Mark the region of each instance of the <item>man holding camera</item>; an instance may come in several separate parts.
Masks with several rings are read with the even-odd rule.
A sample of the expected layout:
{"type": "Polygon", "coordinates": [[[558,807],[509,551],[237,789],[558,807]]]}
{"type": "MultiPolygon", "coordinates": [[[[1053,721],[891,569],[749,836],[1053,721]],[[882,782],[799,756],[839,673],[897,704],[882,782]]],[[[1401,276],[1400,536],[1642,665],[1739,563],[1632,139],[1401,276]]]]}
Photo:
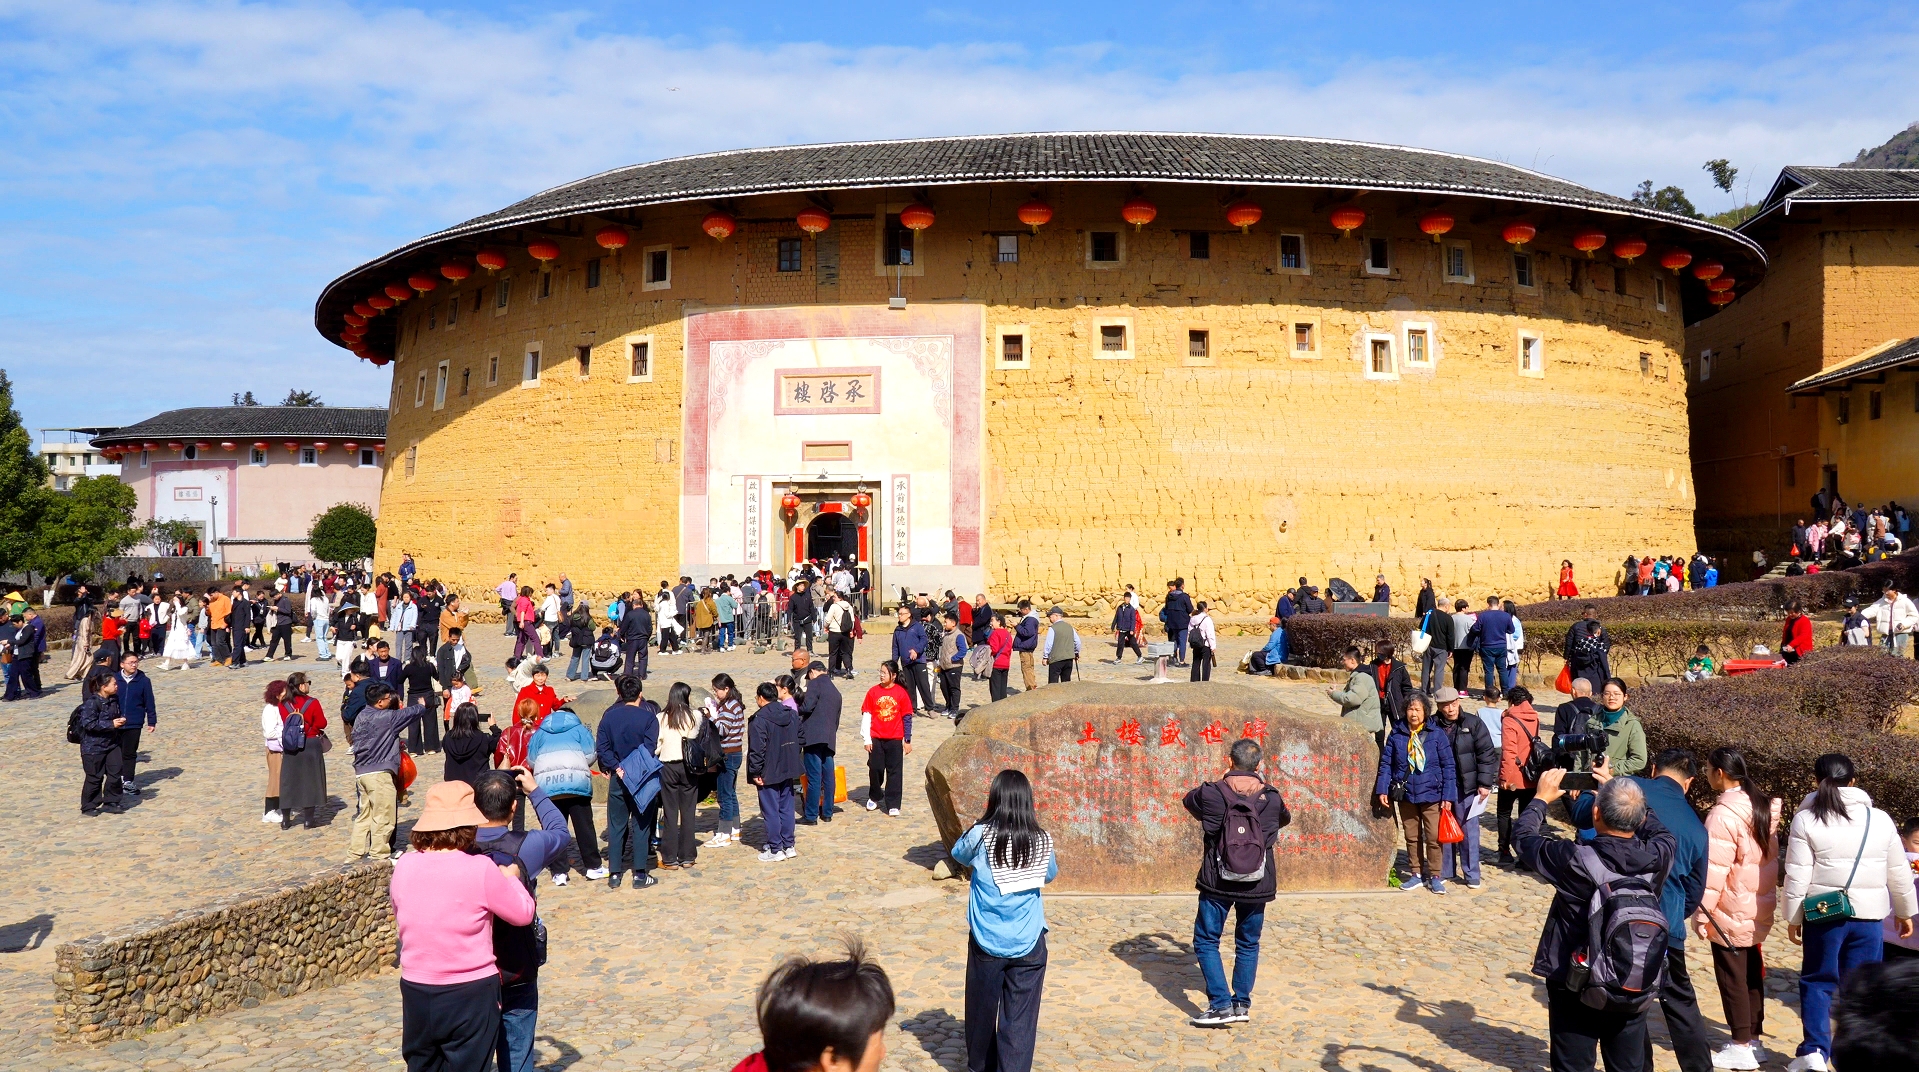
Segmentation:
{"type": "Polygon", "coordinates": [[[1532,971],[1547,980],[1550,1060],[1553,1072],[1591,1072],[1601,1051],[1609,1072],[1651,1072],[1646,1002],[1624,1007],[1598,997],[1586,985],[1596,958],[1608,955],[1612,949],[1588,949],[1592,925],[1591,906],[1602,881],[1618,885],[1593,873],[1594,865],[1618,878],[1639,879],[1659,891],[1674,858],[1678,842],[1649,810],[1644,790],[1633,779],[1612,779],[1602,758],[1590,777],[1599,785],[1594,813],[1595,841],[1584,843],[1557,838],[1544,831],[1548,805],[1565,794],[1561,784],[1569,772],[1556,768],[1541,773],[1535,799],[1522,812],[1514,832],[1520,860],[1556,889],[1536,952],[1532,971]]]}
{"type": "MultiPolygon", "coordinates": [[[[536,876],[572,847],[565,817],[540,789],[526,767],[487,771],[475,779],[474,803],[487,821],[478,827],[472,853],[489,855],[497,864],[519,863],[519,878],[537,901],[536,876]],[[516,833],[507,828],[523,798],[539,818],[541,829],[516,833]]],[[[516,927],[496,918],[493,922],[493,944],[502,980],[500,995],[502,1022],[497,1054],[499,1072],[532,1072],[534,1039],[538,1007],[538,967],[545,961],[545,925],[537,918],[526,927],[516,927]]]]}

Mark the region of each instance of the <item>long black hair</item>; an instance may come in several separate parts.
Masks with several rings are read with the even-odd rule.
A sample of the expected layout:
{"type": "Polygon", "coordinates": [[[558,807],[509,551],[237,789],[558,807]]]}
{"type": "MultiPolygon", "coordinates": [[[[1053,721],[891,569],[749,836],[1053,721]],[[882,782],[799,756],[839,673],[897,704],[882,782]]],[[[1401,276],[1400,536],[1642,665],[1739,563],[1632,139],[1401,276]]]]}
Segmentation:
{"type": "Polygon", "coordinates": [[[1850,819],[1849,811],[1839,789],[1851,783],[1856,775],[1855,766],[1848,756],[1838,753],[1821,755],[1815,762],[1814,771],[1819,786],[1814,794],[1811,809],[1816,819],[1822,822],[1830,822],[1833,816],[1850,819]]]}
{"type": "Polygon", "coordinates": [[[697,722],[691,712],[691,688],[686,682],[676,682],[669,689],[668,700],[665,710],[667,725],[677,733],[688,733],[697,727],[697,722]]]}
{"type": "Polygon", "coordinates": [[[991,862],[995,867],[1025,868],[1037,860],[1041,839],[1045,836],[1034,811],[1031,785],[1026,775],[1016,769],[1005,769],[997,774],[990,786],[986,808],[977,825],[992,826],[994,837],[991,862]]]}
{"type": "Polygon", "coordinates": [[[445,738],[446,742],[450,743],[456,740],[481,735],[478,726],[480,712],[475,704],[467,702],[459,705],[453,711],[450,728],[445,738]]]}
{"type": "Polygon", "coordinates": [[[1754,835],[1762,848],[1762,858],[1771,857],[1776,847],[1771,813],[1773,798],[1762,790],[1750,776],[1742,753],[1737,748],[1723,747],[1712,752],[1709,757],[1709,765],[1726,778],[1737,783],[1746,794],[1752,806],[1751,821],[1754,835]]]}

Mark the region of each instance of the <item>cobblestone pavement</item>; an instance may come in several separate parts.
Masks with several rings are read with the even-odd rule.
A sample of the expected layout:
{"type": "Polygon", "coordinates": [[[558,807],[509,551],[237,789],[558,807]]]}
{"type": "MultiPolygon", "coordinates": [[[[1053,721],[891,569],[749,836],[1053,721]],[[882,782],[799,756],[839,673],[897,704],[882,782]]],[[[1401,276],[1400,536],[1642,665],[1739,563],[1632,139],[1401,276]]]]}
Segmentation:
{"type": "MultiPolygon", "coordinates": [[[[18,1070],[377,1069],[402,1067],[395,972],[97,1049],[55,1045],[50,1016],[53,946],[125,922],[322,868],[343,858],[349,818],[338,795],[353,784],[344,748],[329,757],[330,826],[284,831],[258,822],[263,771],[257,730],[260,692],[271,678],[315,663],[156,673],[161,726],[144,741],[141,803],[124,817],[80,818],[77,801],[80,761],[62,733],[78,687],[0,707],[0,821],[10,832],[12,878],[0,896],[0,1065],[18,1070]]],[[[1545,1068],[1544,1006],[1527,968],[1549,895],[1531,879],[1489,868],[1483,890],[1285,897],[1269,909],[1252,1024],[1225,1032],[1187,1026],[1204,993],[1190,953],[1191,897],[1048,897],[1050,959],[1037,1065],[1043,1069],[1517,1070],[1545,1068]]],[[[899,992],[899,1013],[887,1034],[887,1069],[963,1070],[964,884],[931,878],[942,849],[922,795],[910,791],[901,818],[856,811],[800,832],[798,860],[762,865],[745,846],[702,851],[699,864],[642,893],[584,882],[538,891],[554,940],[543,988],[538,1055],[542,1069],[726,1069],[756,1046],[751,999],[763,974],[786,953],[828,950],[840,930],[861,934],[876,947],[899,992]]],[[[783,654],[654,656],[650,695],[676,679],[701,684],[723,669],[748,685],[785,668],[783,654]]],[[[943,719],[920,719],[905,777],[919,786],[926,757],[951,731],[943,719]]],[[[855,716],[844,720],[841,752],[856,799],[865,795],[855,716]]],[[[849,696],[864,692],[885,649],[884,633],[861,643],[849,696]]],[[[1300,705],[1325,706],[1324,685],[1264,680],[1258,684],[1300,705]]],[[[1720,1011],[1707,958],[1695,949],[1692,972],[1712,1024],[1720,1011]]],[[[1087,662],[1083,675],[1093,680],[1144,681],[1143,667],[1087,662]]],[[[507,652],[496,631],[476,628],[476,661],[496,668],[507,652]]],[[[1770,982],[1776,998],[1789,998],[1796,976],[1780,962],[1770,982]]],[[[1786,1040],[1798,1038],[1791,1010],[1776,1005],[1771,1020],[1786,1040]]],[[[1256,639],[1227,638],[1221,660],[1229,669],[1256,639]]],[[[483,710],[506,711],[498,674],[483,710]]],[[[338,699],[330,681],[317,692],[331,715],[338,699]]],[[[424,783],[439,779],[437,756],[421,762],[424,783]]],[[[1775,961],[1792,950],[1781,934],[1769,947],[1775,961]]],[[[984,700],[985,684],[966,681],[970,702],[984,700]]],[[[1675,1067],[1661,1034],[1657,1068],[1675,1067]]],[[[607,702],[604,684],[582,702],[607,702]]]]}

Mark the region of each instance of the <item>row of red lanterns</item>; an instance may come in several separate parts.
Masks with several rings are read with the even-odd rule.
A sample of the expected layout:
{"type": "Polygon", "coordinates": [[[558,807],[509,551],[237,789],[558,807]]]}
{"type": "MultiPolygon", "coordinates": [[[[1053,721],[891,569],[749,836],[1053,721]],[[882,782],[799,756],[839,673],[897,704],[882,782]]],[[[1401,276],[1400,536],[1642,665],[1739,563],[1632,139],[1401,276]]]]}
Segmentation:
{"type": "MultiPolygon", "coordinates": [[[[142,450],[150,452],[159,450],[162,444],[158,442],[144,442],[137,444],[115,445],[102,448],[101,455],[114,460],[142,450]]],[[[308,444],[297,441],[284,441],[282,445],[290,453],[296,453],[304,446],[309,446],[317,452],[324,453],[332,444],[327,441],[314,441],[308,444]]],[[[240,444],[234,441],[221,441],[218,445],[222,451],[232,452],[240,449],[240,444]]],[[[164,445],[170,451],[182,451],[189,444],[183,441],[167,441],[164,445]]],[[[200,453],[213,450],[213,443],[206,441],[198,441],[191,443],[200,453]]],[[[344,450],[350,453],[358,450],[359,444],[355,441],[345,441],[341,443],[344,450]]],[[[251,447],[263,451],[269,449],[270,443],[266,441],[255,441],[251,447]]],[[[383,442],[372,445],[372,449],[383,454],[387,448],[383,442]]]]}
{"type": "MultiPolygon", "coordinates": [[[[857,510],[863,511],[870,507],[873,501],[872,496],[861,487],[850,498],[850,503],[857,510]]],[[[801,500],[796,491],[790,490],[781,497],[780,504],[783,511],[790,513],[796,512],[801,504],[801,500]]]]}

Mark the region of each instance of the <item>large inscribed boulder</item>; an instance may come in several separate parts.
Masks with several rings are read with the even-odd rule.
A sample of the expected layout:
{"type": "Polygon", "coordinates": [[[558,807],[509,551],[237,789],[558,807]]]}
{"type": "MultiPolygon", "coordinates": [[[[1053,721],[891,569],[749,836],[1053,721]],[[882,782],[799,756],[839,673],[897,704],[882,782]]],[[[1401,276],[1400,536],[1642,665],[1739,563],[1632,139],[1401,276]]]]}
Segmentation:
{"type": "Polygon", "coordinates": [[[1243,736],[1261,740],[1267,752],[1260,773],[1281,792],[1293,816],[1275,847],[1280,890],[1337,890],[1382,887],[1396,848],[1393,822],[1372,809],[1377,750],[1371,735],[1331,714],[1313,713],[1278,702],[1269,694],[1247,686],[1223,683],[1172,684],[1152,687],[1077,682],[1054,685],[973,710],[927,764],[928,794],[943,839],[949,848],[983,811],[990,781],[1001,768],[1020,768],[1033,783],[1039,820],[1054,838],[1060,873],[1053,890],[1121,893],[1173,892],[1192,888],[1202,843],[1199,827],[1180,803],[1186,790],[1225,774],[1231,744],[1243,736]]]}

